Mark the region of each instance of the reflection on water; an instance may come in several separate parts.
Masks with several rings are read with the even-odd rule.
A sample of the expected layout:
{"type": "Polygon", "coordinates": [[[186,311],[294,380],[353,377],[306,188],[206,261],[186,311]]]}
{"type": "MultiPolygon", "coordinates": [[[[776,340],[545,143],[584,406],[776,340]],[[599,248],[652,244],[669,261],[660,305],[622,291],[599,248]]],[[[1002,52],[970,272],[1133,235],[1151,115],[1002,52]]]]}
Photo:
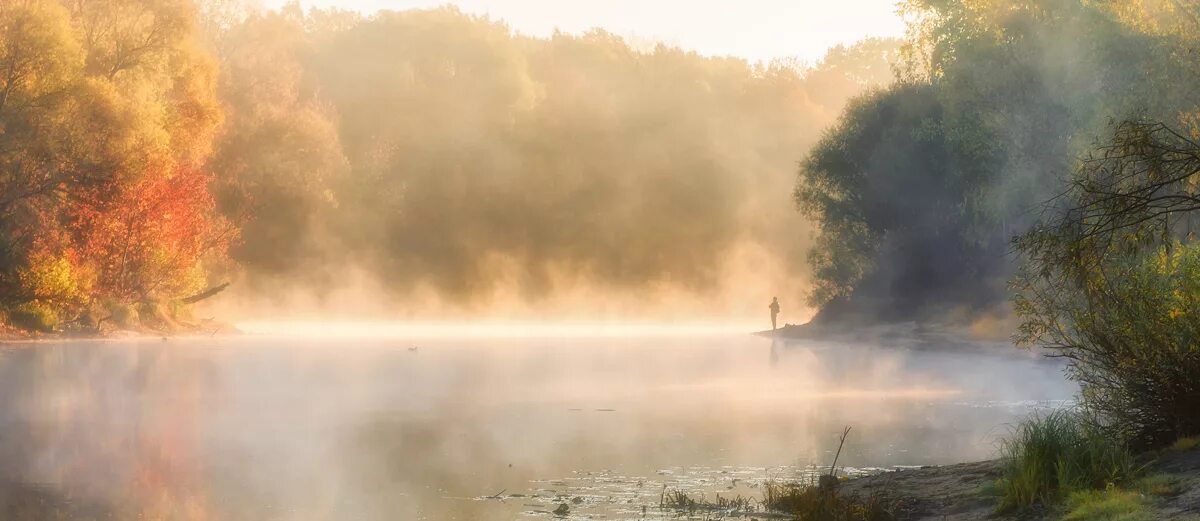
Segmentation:
{"type": "Polygon", "coordinates": [[[663,486],[701,492],[755,496],[762,480],[799,478],[810,464],[827,464],[843,425],[854,426],[841,461],[854,468],[947,463],[989,457],[1004,426],[1040,404],[1069,397],[1073,390],[1053,363],[1015,351],[978,346],[968,352],[875,346],[808,343],[786,345],[751,336],[712,334],[587,338],[443,336],[413,341],[380,334],[365,339],[277,337],[49,344],[0,348],[0,517],[7,519],[510,519],[548,515],[558,502],[571,502],[572,517],[595,516],[618,519],[653,519],[663,486]]]}

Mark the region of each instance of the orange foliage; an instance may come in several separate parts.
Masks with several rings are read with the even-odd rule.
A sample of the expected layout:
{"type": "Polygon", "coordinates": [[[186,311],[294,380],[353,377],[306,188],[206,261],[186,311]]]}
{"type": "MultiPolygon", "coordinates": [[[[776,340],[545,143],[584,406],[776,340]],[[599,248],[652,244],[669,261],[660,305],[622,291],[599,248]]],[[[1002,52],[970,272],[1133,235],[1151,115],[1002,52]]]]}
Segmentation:
{"type": "Polygon", "coordinates": [[[207,189],[211,177],[197,170],[183,169],[171,175],[148,175],[137,181],[123,186],[113,183],[86,191],[71,211],[72,250],[82,261],[95,267],[97,272],[96,291],[100,295],[128,301],[158,294],[177,294],[195,289],[204,282],[199,263],[206,254],[224,254],[234,230],[214,214],[214,200],[207,189]]]}

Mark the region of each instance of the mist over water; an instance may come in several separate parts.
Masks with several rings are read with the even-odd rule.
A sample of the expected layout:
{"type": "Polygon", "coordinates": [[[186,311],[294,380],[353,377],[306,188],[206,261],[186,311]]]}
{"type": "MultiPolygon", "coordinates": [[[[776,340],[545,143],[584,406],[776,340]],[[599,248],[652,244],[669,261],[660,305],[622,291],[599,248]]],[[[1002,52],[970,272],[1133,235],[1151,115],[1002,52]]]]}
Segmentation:
{"type": "Polygon", "coordinates": [[[1004,426],[1039,406],[1059,404],[1075,391],[1057,364],[1014,349],[982,344],[950,352],[928,344],[786,343],[710,329],[612,328],[603,337],[574,334],[588,328],[524,329],[527,334],[477,334],[461,326],[384,326],[358,337],[288,326],[289,334],[183,340],[151,340],[13,347],[0,352],[0,478],[5,511],[35,511],[31,497],[57,498],[79,515],[147,516],[224,519],[515,519],[551,510],[564,498],[580,497],[573,513],[635,518],[646,505],[654,517],[662,487],[755,496],[762,480],[800,478],[808,464],[828,464],[842,426],[854,427],[840,462],[855,468],[949,463],[991,457],[1004,426]]]}

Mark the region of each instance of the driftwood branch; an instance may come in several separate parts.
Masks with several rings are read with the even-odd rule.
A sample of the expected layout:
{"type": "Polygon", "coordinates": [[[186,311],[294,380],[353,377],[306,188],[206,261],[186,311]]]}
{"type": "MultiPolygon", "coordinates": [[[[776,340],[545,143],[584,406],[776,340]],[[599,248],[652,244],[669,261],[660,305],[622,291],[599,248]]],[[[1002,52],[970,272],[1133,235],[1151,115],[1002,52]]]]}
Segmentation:
{"type": "Polygon", "coordinates": [[[228,281],[217,286],[215,286],[195,295],[180,299],[179,302],[186,304],[190,304],[201,301],[216,295],[228,287],[230,284],[228,281]]]}
{"type": "Polygon", "coordinates": [[[848,426],[844,430],[841,436],[838,448],[830,468],[829,476],[836,476],[837,462],[839,458],[846,439],[852,427],[848,426]]]}

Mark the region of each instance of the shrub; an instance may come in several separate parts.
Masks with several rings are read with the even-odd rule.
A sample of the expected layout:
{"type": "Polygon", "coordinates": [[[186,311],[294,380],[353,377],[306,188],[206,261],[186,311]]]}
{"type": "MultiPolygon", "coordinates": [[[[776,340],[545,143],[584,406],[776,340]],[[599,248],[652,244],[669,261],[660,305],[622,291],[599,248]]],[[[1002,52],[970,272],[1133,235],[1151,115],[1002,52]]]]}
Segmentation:
{"type": "Polygon", "coordinates": [[[1010,437],[1001,442],[1001,457],[1003,464],[1003,474],[996,486],[1000,495],[1000,510],[1006,510],[1056,502],[1076,491],[1103,489],[1129,481],[1138,473],[1132,456],[1121,442],[1116,440],[1090,419],[1075,411],[1062,410],[1032,416],[1014,429],[1010,437]]]}
{"type": "Polygon", "coordinates": [[[1014,307],[1022,322],[1018,340],[1051,349],[1070,360],[1070,375],[1081,383],[1083,405],[1104,417],[1116,435],[1126,437],[1138,450],[1165,447],[1181,436],[1200,435],[1200,299],[1200,248],[1192,229],[1200,210],[1196,176],[1200,169],[1200,143],[1194,139],[1194,129],[1179,129],[1161,122],[1136,118],[1113,124],[1111,135],[1079,163],[1063,191],[1047,202],[1041,220],[1013,243],[1025,259],[1015,283],[1014,307]]]}
{"type": "Polygon", "coordinates": [[[1046,346],[1070,361],[1069,375],[1081,384],[1081,405],[1105,419],[1115,435],[1128,439],[1137,449],[1151,449],[1168,445],[1180,437],[1200,434],[1200,334],[1200,245],[1177,244],[1162,247],[1156,253],[1108,261],[1104,269],[1086,273],[1087,291],[1067,291],[1027,287],[1017,301],[1017,311],[1024,317],[1023,339],[1046,346]]]}
{"type": "Polygon", "coordinates": [[[59,318],[52,306],[36,301],[19,304],[7,311],[8,320],[12,325],[22,329],[44,332],[53,332],[59,322],[59,318]]]}

